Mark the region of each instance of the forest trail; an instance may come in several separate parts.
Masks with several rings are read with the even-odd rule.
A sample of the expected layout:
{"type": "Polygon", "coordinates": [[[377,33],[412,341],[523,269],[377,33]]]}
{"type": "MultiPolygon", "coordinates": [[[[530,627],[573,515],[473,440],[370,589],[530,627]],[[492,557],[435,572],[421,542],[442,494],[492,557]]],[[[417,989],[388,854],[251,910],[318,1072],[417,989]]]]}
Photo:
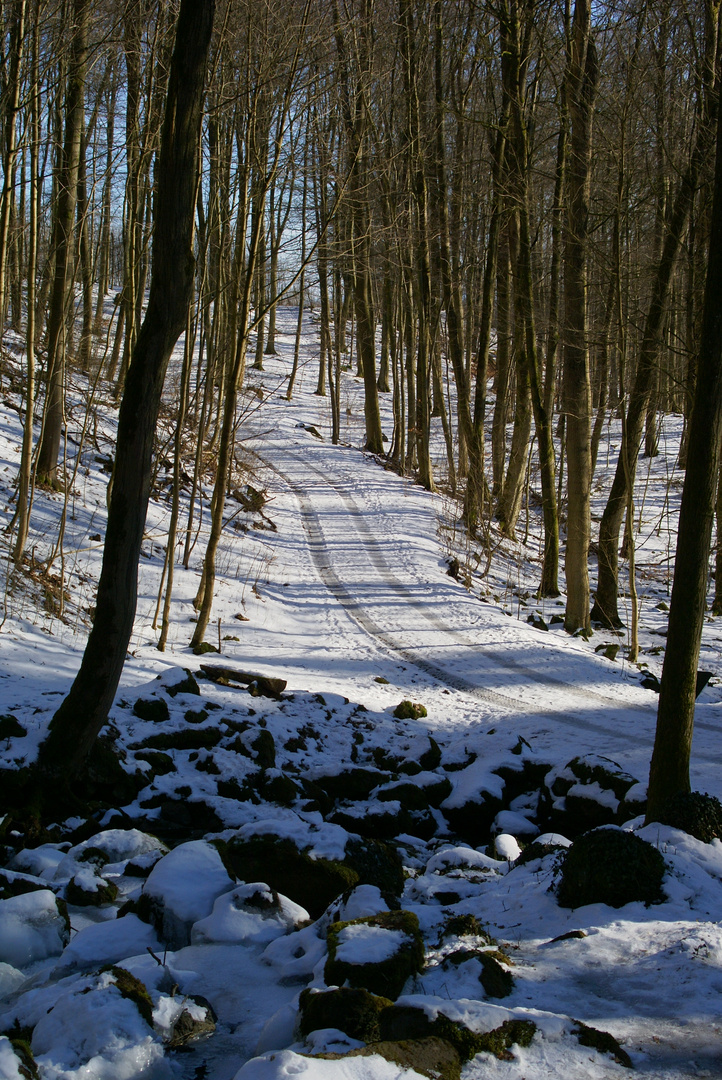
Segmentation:
{"type": "MultiPolygon", "coordinates": [[[[611,664],[569,638],[560,653],[560,638],[509,619],[508,629],[501,617],[446,574],[436,551],[436,573],[429,574],[429,531],[413,526],[419,489],[367,461],[365,469],[356,452],[314,443],[306,446],[295,434],[293,450],[283,439],[265,445],[262,457],[286,490],[293,494],[306,538],[308,554],[318,577],[348,618],[346,628],[335,633],[369,635],[379,649],[488,709],[494,722],[531,723],[538,746],[545,732],[561,724],[586,750],[617,756],[651,747],[656,713],[656,700],[637,684],[637,671],[611,664]]],[[[722,764],[722,754],[713,754],[717,764],[722,764]]]]}

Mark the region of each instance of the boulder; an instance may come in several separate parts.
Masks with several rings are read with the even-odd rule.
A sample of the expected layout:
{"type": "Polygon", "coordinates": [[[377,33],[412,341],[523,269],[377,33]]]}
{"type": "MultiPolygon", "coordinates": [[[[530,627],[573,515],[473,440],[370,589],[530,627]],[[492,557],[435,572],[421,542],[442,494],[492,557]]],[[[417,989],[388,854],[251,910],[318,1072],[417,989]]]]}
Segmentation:
{"type": "Polygon", "coordinates": [[[602,828],[585,834],[574,841],[564,854],[557,892],[558,903],[563,907],[574,908],[601,902],[618,909],[629,902],[658,903],[663,902],[662,882],[666,868],[662,855],[655,847],[632,833],[612,828],[602,828]]]}
{"type": "Polygon", "coordinates": [[[397,910],[349,921],[332,924],[327,931],[328,959],[323,973],[327,984],[340,986],[347,984],[354,988],[366,989],[377,995],[395,999],[401,993],[408,978],[420,972],[424,962],[424,948],[416,916],[408,911],[397,910]]]}
{"type": "Polygon", "coordinates": [[[142,894],[148,904],[153,924],[162,940],[172,949],[182,948],[190,943],[193,924],[209,916],[218,897],[232,890],[234,884],[217,849],[204,840],[194,840],[178,846],[156,864],[144,884],[142,894]]]}

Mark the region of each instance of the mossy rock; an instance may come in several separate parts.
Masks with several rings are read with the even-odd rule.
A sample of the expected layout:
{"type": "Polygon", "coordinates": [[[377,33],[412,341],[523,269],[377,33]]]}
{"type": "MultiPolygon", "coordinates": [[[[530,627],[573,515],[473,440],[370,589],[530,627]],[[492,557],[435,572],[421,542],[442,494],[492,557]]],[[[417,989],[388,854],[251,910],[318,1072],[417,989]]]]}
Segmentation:
{"type": "Polygon", "coordinates": [[[153,1007],[150,995],[144,983],[122,967],[114,966],[109,969],[112,974],[114,982],[122,996],[135,1004],[141,1016],[149,1026],[153,1027],[153,1007]]]}
{"type": "Polygon", "coordinates": [[[184,677],[174,684],[164,688],[166,692],[169,696],[174,697],[180,693],[189,694],[200,696],[200,687],[193,673],[188,669],[183,669],[184,673],[184,677]]]}
{"type": "Polygon", "coordinates": [[[703,842],[708,843],[715,839],[722,839],[722,803],[715,797],[701,792],[681,792],[665,802],[661,812],[656,818],[658,822],[681,830],[703,842]]]}
{"type": "Polygon", "coordinates": [[[344,770],[342,773],[313,777],[312,783],[333,799],[355,801],[366,799],[375,788],[391,780],[389,773],[373,769],[356,768],[344,770]]]}
{"type": "Polygon", "coordinates": [[[442,933],[442,939],[448,937],[460,937],[471,936],[480,937],[489,945],[495,945],[496,941],[492,938],[479,922],[475,916],[471,914],[460,914],[452,916],[446,921],[442,933]]]}
{"type": "Polygon", "coordinates": [[[67,884],[65,888],[65,898],[68,903],[76,906],[97,907],[114,902],[118,895],[117,886],[112,882],[96,877],[97,887],[94,889],[87,889],[74,877],[67,884]]]}
{"type": "Polygon", "coordinates": [[[403,699],[396,707],[393,712],[394,717],[401,719],[412,719],[414,720],[427,717],[427,710],[422,704],[413,702],[407,699],[403,699]]]}
{"type": "Polygon", "coordinates": [[[419,763],[422,769],[426,771],[434,771],[440,766],[442,757],[440,747],[434,738],[429,735],[429,748],[419,757],[419,763]]]}
{"type": "Polygon", "coordinates": [[[5,740],[11,738],[19,738],[23,737],[27,734],[27,730],[13,714],[4,714],[0,716],[0,740],[5,740]]]}
{"type": "Polygon", "coordinates": [[[164,699],[160,698],[140,698],[135,701],[133,708],[133,714],[143,720],[148,722],[159,723],[164,723],[168,721],[170,717],[168,705],[164,699]]]}
{"type": "Polygon", "coordinates": [[[571,1034],[576,1036],[581,1046],[595,1048],[599,1053],[610,1054],[619,1065],[630,1069],[634,1067],[631,1059],[627,1053],[610,1033],[598,1030],[577,1020],[571,1034]]]}
{"type": "Polygon", "coordinates": [[[232,875],[246,882],[263,881],[278,892],[288,897],[308,910],[312,918],[317,919],[332,901],[346,890],[354,887],[361,882],[360,874],[345,862],[312,858],[304,852],[299,851],[292,841],[272,835],[266,835],[244,840],[233,838],[220,850],[223,858],[232,875]]]}
{"type": "Polygon", "coordinates": [[[368,1043],[380,1041],[382,1037],[379,1022],[380,1015],[393,1004],[389,999],[377,996],[364,989],[341,988],[323,992],[314,992],[308,989],[302,991],[299,1000],[300,1020],[299,1031],[304,1037],[312,1031],[327,1028],[337,1028],[350,1037],[368,1043]]]}
{"type": "Polygon", "coordinates": [[[255,752],[255,759],[256,763],[260,768],[267,769],[274,768],[276,763],[276,754],[275,743],[271,732],[266,729],[261,729],[256,737],[250,745],[255,752]]]}
{"type": "Polygon", "coordinates": [[[603,903],[616,908],[635,901],[649,904],[663,902],[662,882],[665,871],[664,859],[657,849],[634,834],[614,829],[600,829],[582,835],[566,850],[561,867],[561,875],[557,891],[557,900],[561,907],[575,908],[595,903],[603,903]]]}
{"type": "Polygon", "coordinates": [[[461,1060],[457,1051],[451,1044],[440,1038],[432,1036],[423,1039],[413,1040],[372,1042],[365,1047],[354,1050],[345,1055],[317,1055],[322,1058],[363,1057],[377,1055],[406,1069],[410,1069],[433,1080],[460,1080],[461,1072],[461,1060]]]}
{"type": "Polygon", "coordinates": [[[345,922],[334,923],[328,928],[327,941],[329,954],[324,971],[324,977],[327,984],[341,986],[347,983],[353,988],[364,988],[375,994],[395,1000],[402,991],[407,979],[422,970],[424,962],[424,948],[417,917],[409,911],[397,910],[345,922]],[[337,953],[344,931],[350,927],[369,927],[377,940],[387,931],[395,931],[404,934],[404,941],[395,947],[393,954],[378,962],[352,963],[338,958],[337,953]]]}
{"type": "Polygon", "coordinates": [[[497,999],[509,996],[514,988],[514,982],[512,974],[504,968],[496,957],[487,952],[480,952],[478,958],[482,966],[479,978],[487,997],[497,999]]]}
{"type": "Polygon", "coordinates": [[[196,750],[213,748],[221,741],[225,733],[216,727],[195,730],[183,729],[172,732],[164,732],[149,736],[141,743],[135,744],[130,748],[135,750],[154,749],[163,751],[172,750],[196,750]]]}
{"type": "Polygon", "coordinates": [[[17,896],[26,894],[37,891],[45,891],[48,887],[47,883],[28,880],[24,877],[20,876],[11,876],[0,870],[0,900],[5,900],[17,896]]]}
{"type": "Polygon", "coordinates": [[[347,840],[344,863],[358,874],[359,883],[376,885],[382,893],[400,896],[404,889],[405,877],[402,861],[396,849],[391,845],[380,840],[368,839],[357,839],[353,837],[347,840]]]}
{"type": "Polygon", "coordinates": [[[165,775],[174,771],[176,767],[172,757],[168,754],[158,750],[142,750],[135,753],[136,759],[147,762],[151,768],[151,776],[165,775]]]}
{"type": "Polygon", "coordinates": [[[207,654],[208,653],[218,653],[218,648],[209,643],[204,641],[195,645],[192,650],[194,654],[198,656],[207,654]]]}
{"type": "Polygon", "coordinates": [[[385,812],[369,809],[362,814],[354,814],[346,811],[342,808],[329,816],[328,820],[335,824],[339,825],[351,833],[355,833],[369,840],[390,840],[402,833],[414,834],[414,820],[411,814],[403,808],[397,812],[392,809],[385,812]]]}
{"type": "Polygon", "coordinates": [[[524,1047],[529,1046],[536,1030],[536,1025],[531,1021],[507,1020],[498,1028],[483,1034],[473,1032],[462,1024],[447,1017],[441,1012],[432,1022],[423,1010],[412,1006],[392,1006],[381,1013],[380,1024],[382,1039],[391,1041],[437,1037],[449,1043],[456,1049],[462,1063],[469,1061],[478,1053],[488,1052],[503,1060],[511,1059],[510,1048],[515,1044],[524,1047]]]}
{"type": "Polygon", "coordinates": [[[460,807],[441,807],[442,812],[452,833],[472,846],[477,847],[488,842],[495,817],[504,807],[504,801],[491,793],[482,790],[474,799],[470,800],[460,807]]]}
{"type": "Polygon", "coordinates": [[[561,845],[540,843],[536,841],[531,841],[522,851],[520,855],[515,861],[512,870],[536,859],[541,859],[552,853],[567,850],[561,845]]]}
{"type": "Polygon", "coordinates": [[[205,708],[201,708],[196,710],[192,709],[187,710],[184,714],[184,722],[192,724],[201,724],[208,718],[209,714],[208,710],[205,708]]]}
{"type": "Polygon", "coordinates": [[[37,1067],[30,1043],[31,1035],[30,1031],[27,1038],[17,1038],[8,1033],[8,1037],[15,1055],[18,1060],[17,1070],[25,1080],[40,1080],[40,1074],[37,1067]]]}
{"type": "Polygon", "coordinates": [[[531,1021],[513,1019],[506,1021],[498,1028],[477,1037],[479,1041],[479,1048],[477,1052],[487,1052],[492,1054],[500,1060],[512,1060],[511,1048],[514,1044],[526,1049],[531,1043],[536,1031],[536,1025],[531,1021]]]}
{"type": "Polygon", "coordinates": [[[198,1017],[193,1015],[189,1009],[184,1008],[174,1022],[166,1044],[167,1048],[173,1050],[178,1049],[198,1040],[207,1038],[216,1030],[217,1016],[209,1001],[202,996],[192,995],[186,997],[184,1001],[195,1007],[204,1010],[203,1016],[198,1017]]]}
{"type": "Polygon", "coordinates": [[[291,778],[283,774],[280,774],[272,777],[260,776],[258,788],[265,801],[272,802],[288,807],[292,806],[300,795],[300,788],[291,778]]]}

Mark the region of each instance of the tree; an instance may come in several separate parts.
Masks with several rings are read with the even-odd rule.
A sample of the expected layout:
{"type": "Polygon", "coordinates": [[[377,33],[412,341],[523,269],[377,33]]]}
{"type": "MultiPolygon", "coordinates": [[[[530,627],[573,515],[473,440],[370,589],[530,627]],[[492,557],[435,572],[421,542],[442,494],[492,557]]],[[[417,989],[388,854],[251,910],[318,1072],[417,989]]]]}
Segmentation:
{"type": "Polygon", "coordinates": [[[567,587],[565,629],[570,632],[590,629],[588,561],[591,527],[591,394],[587,337],[587,246],[593,102],[597,78],[596,48],[591,33],[591,6],[584,0],[577,0],[572,24],[567,72],[569,110],[571,121],[567,185],[568,189],[568,204],[565,259],[564,401],[567,433],[568,493],[567,546],[565,564],[567,587]]]}
{"type": "Polygon", "coordinates": [[[662,675],[654,749],[650,771],[646,821],[654,821],[666,800],[690,789],[689,766],[693,730],[696,677],[707,591],[711,534],[714,514],[722,432],[722,308],[719,301],[722,290],[722,110],[718,118],[715,175],[710,240],[696,390],[689,432],[688,457],[681,505],[666,649],[662,675]]]}
{"type": "Polygon", "coordinates": [[[181,0],[163,124],[154,213],[153,262],[148,307],[132,354],[120,410],[114,476],[94,622],[77,677],[51,722],[49,734],[39,753],[40,770],[66,782],[79,773],[108,714],[120,679],[136,610],[138,564],[150,490],[152,449],[166,369],[173,348],[185,325],[193,286],[195,263],[192,244],[205,73],[214,13],[214,0],[181,0]]]}

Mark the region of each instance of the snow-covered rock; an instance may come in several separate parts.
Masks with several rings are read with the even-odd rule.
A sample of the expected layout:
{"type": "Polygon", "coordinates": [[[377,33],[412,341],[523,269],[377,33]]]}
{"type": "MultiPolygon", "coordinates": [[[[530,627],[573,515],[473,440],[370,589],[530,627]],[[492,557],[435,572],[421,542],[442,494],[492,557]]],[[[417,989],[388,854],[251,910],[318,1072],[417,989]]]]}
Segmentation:
{"type": "Polygon", "coordinates": [[[310,920],[306,910],[286,897],[280,895],[263,883],[242,884],[217,898],[210,915],[194,924],[191,931],[191,941],[194,945],[209,942],[222,942],[266,944],[278,937],[298,928],[310,920]]]}
{"type": "Polygon", "coordinates": [[[70,937],[70,930],[67,916],[51,890],[37,890],[0,901],[0,962],[19,968],[27,966],[37,961],[61,954],[70,937]]]}
{"type": "Polygon", "coordinates": [[[156,864],[145,882],[142,895],[152,900],[157,915],[156,926],[163,940],[173,949],[189,944],[192,925],[210,915],[217,898],[232,889],[233,883],[216,848],[206,841],[194,840],[178,846],[156,864]]]}

